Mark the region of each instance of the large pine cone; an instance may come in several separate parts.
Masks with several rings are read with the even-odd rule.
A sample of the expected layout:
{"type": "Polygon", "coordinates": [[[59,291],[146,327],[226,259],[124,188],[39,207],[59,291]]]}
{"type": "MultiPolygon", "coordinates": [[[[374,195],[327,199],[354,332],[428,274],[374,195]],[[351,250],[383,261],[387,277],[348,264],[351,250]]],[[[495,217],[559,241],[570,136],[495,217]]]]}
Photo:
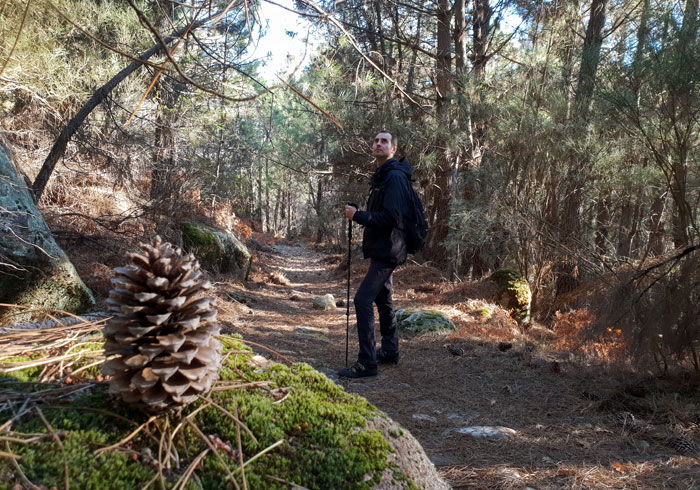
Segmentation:
{"type": "Polygon", "coordinates": [[[210,282],[202,280],[199,265],[193,255],[184,255],[179,249],[157,237],[152,245],[140,244],[146,255],[129,254],[130,265],[115,269],[116,276],[112,281],[113,288],[107,301],[112,315],[104,330],[106,356],[118,355],[103,364],[103,374],[113,376],[108,390],[128,403],[136,405],[149,412],[157,413],[195,401],[200,393],[206,392],[217,378],[221,362],[221,345],[215,337],[220,332],[216,318],[215,297],[201,297],[198,293],[211,288],[210,282]]]}

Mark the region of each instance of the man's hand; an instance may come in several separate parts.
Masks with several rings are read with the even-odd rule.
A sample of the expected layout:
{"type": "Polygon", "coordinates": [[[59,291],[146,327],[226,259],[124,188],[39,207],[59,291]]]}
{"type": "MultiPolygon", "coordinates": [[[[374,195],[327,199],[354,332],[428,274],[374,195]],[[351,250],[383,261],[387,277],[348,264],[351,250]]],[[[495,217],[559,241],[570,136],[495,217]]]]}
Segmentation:
{"type": "Polygon", "coordinates": [[[348,220],[352,220],[354,215],[357,210],[355,207],[345,204],[345,213],[348,220]]]}

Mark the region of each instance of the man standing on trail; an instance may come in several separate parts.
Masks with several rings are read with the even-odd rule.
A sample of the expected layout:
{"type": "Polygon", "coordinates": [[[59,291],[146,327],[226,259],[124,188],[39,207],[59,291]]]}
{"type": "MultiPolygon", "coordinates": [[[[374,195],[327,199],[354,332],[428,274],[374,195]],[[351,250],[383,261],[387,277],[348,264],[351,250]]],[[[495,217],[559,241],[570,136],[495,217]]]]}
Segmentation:
{"type": "Polygon", "coordinates": [[[377,363],[395,364],[399,363],[398,338],[392,299],[392,274],[395,268],[406,261],[407,255],[406,239],[403,231],[405,211],[410,204],[411,168],[406,158],[399,161],[393,158],[397,148],[397,137],[391,132],[382,130],[377,135],[372,146],[372,154],[376,163],[376,170],[370,181],[370,192],[366,211],[360,211],[349,205],[345,206],[346,218],[362,225],[364,229],[362,246],[364,257],[371,259],[369,269],[354,297],[359,345],[358,361],[351,367],[338,371],[339,376],[349,378],[377,376],[377,363]],[[377,350],[375,342],[374,309],[373,303],[377,304],[381,336],[381,348],[377,350]]]}

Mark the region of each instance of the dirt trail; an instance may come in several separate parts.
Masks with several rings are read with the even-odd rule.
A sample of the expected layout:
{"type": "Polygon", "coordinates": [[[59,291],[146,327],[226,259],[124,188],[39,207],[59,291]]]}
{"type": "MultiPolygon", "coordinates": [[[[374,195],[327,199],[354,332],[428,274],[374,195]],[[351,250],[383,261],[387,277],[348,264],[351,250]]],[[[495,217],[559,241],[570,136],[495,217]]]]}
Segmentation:
{"type": "MultiPolygon", "coordinates": [[[[618,414],[629,408],[630,400],[623,390],[632,381],[623,375],[613,380],[600,369],[588,368],[564,354],[549,351],[544,347],[515,337],[512,350],[500,351],[495,342],[467,334],[458,314],[453,318],[461,329],[457,334],[402,337],[400,341],[402,358],[399,366],[381,367],[378,377],[354,381],[335,378],[335,372],[345,365],[346,307],[333,311],[313,310],[309,297],[332,293],[336,300],[346,300],[345,277],[330,257],[305,247],[279,245],[256,254],[261,268],[244,288],[219,282],[219,293],[235,300],[221,312],[226,329],[270,348],[292,360],[309,363],[349,390],[366,398],[414,434],[444,477],[456,488],[700,488],[700,470],[695,459],[679,457],[658,441],[658,431],[632,433],[618,414]],[[499,440],[477,438],[457,431],[468,426],[503,426],[514,430],[516,435],[499,440]],[[303,293],[295,299],[293,291],[303,293]]],[[[429,308],[439,306],[428,303],[409,283],[396,286],[395,307],[429,308]]],[[[350,364],[355,360],[357,348],[354,313],[351,309],[350,364]]],[[[353,265],[352,292],[358,285],[366,266],[359,258],[353,265]]],[[[651,423],[655,415],[645,413],[638,411],[651,423]]],[[[260,354],[273,358],[272,354],[256,349],[260,354]]]]}

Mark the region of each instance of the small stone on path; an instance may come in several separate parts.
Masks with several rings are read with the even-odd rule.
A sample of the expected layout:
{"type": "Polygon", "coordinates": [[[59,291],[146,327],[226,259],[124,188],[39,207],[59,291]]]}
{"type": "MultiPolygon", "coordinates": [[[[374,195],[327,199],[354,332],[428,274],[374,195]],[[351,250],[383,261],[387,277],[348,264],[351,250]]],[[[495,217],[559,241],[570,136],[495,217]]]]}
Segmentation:
{"type": "Polygon", "coordinates": [[[423,414],[414,414],[413,413],[412,418],[418,420],[432,422],[436,422],[437,420],[436,418],[429,415],[423,414]]]}
{"type": "Polygon", "coordinates": [[[301,327],[294,329],[293,333],[300,336],[308,337],[321,340],[328,340],[328,329],[316,329],[301,327]]]}
{"type": "Polygon", "coordinates": [[[316,297],[312,298],[313,309],[326,310],[335,310],[337,309],[335,300],[332,294],[330,293],[320,297],[316,297]]]}
{"type": "Polygon", "coordinates": [[[506,427],[498,426],[472,426],[458,429],[456,431],[457,433],[470,435],[476,437],[498,440],[516,435],[515,430],[506,427]]]}

